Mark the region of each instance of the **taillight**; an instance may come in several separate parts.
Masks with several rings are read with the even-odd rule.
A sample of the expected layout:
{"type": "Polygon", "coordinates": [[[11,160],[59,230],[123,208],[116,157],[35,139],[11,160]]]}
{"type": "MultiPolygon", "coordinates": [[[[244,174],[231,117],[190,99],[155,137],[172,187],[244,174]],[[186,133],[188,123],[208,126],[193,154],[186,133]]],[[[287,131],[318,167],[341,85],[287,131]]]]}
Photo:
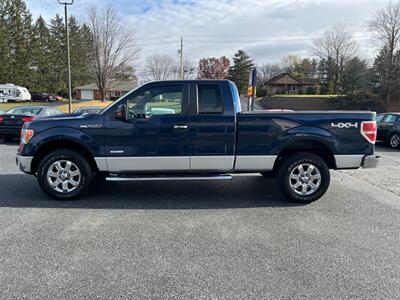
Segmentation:
{"type": "Polygon", "coordinates": [[[361,133],[370,143],[375,144],[377,136],[377,126],[376,121],[363,121],[365,122],[361,122],[361,133]]]}
{"type": "Polygon", "coordinates": [[[29,122],[33,120],[33,117],[23,117],[22,120],[24,122],[29,122]]]}
{"type": "Polygon", "coordinates": [[[5,118],[0,116],[0,123],[2,123],[4,119],[5,118]]]}
{"type": "Polygon", "coordinates": [[[27,144],[31,138],[32,138],[34,134],[34,130],[22,128],[20,138],[20,144],[27,144]]]}

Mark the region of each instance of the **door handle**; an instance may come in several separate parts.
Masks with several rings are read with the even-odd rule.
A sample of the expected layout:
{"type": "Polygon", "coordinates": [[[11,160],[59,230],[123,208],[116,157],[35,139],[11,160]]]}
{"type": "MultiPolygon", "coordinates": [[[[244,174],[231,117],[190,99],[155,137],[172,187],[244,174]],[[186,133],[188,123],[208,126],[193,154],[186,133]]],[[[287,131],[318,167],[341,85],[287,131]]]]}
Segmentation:
{"type": "Polygon", "coordinates": [[[188,128],[188,126],[183,124],[176,124],[178,125],[174,125],[174,129],[177,130],[186,131],[188,128]]]}

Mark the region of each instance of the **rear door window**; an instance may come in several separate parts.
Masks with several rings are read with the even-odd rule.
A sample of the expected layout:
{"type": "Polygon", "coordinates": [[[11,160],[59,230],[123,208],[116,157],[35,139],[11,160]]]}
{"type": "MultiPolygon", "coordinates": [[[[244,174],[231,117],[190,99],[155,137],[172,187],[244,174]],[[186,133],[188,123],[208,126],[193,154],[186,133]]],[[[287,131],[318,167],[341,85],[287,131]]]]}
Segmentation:
{"type": "Polygon", "coordinates": [[[198,84],[198,114],[223,114],[224,108],[222,96],[221,91],[218,85],[214,84],[198,84]]]}

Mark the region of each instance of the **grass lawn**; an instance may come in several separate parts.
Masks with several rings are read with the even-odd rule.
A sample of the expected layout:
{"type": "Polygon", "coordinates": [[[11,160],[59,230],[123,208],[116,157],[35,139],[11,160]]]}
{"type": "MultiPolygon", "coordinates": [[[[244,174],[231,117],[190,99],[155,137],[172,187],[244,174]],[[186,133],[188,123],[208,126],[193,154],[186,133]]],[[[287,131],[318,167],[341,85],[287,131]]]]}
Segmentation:
{"type": "MultiPolygon", "coordinates": [[[[93,100],[89,101],[84,101],[76,103],[72,102],[72,111],[73,111],[81,107],[89,107],[93,106],[100,107],[105,107],[109,105],[113,101],[106,101],[102,102],[99,100],[93,100]]],[[[57,107],[57,108],[66,113],[68,113],[68,101],[62,103],[65,103],[57,107]]]]}
{"type": "Polygon", "coordinates": [[[296,94],[279,94],[271,96],[274,97],[291,98],[316,98],[320,99],[324,98],[329,99],[338,97],[340,95],[310,95],[304,94],[300,95],[296,94]]]}
{"type": "Polygon", "coordinates": [[[16,107],[23,106],[36,106],[48,105],[48,103],[46,102],[21,102],[17,103],[0,103],[0,109],[4,110],[5,111],[9,110],[16,107]]]}
{"type": "MultiPolygon", "coordinates": [[[[68,113],[68,101],[61,101],[56,103],[40,102],[30,102],[8,103],[0,103],[0,109],[6,111],[16,107],[25,106],[51,106],[61,110],[62,111],[66,113],[68,113]]],[[[85,101],[76,103],[72,102],[72,111],[80,107],[91,107],[89,106],[105,107],[111,103],[111,101],[108,101],[102,102],[98,100],[93,100],[89,101],[85,101]]]]}

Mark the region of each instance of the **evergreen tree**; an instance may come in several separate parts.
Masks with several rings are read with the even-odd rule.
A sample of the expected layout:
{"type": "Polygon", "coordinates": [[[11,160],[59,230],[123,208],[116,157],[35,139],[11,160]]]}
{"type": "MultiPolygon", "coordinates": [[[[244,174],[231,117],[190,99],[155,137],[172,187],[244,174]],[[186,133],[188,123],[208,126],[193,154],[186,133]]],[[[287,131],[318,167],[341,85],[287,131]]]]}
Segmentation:
{"type": "Polygon", "coordinates": [[[51,40],[50,38],[51,43],[49,60],[51,65],[51,72],[53,80],[50,82],[48,87],[50,91],[63,94],[67,94],[67,70],[66,47],[66,40],[65,27],[63,19],[58,14],[50,20],[50,28],[51,40]]]}
{"type": "Polygon", "coordinates": [[[235,54],[233,60],[234,64],[229,70],[229,79],[234,81],[240,93],[242,94],[247,92],[249,74],[254,65],[253,62],[248,55],[244,50],[238,50],[235,54]]]}
{"type": "Polygon", "coordinates": [[[33,29],[32,46],[32,69],[31,76],[32,78],[31,91],[38,92],[49,91],[49,83],[53,80],[52,75],[52,68],[49,61],[49,57],[51,53],[50,44],[51,46],[51,39],[49,30],[43,18],[40,15],[35,24],[33,29]]]}
{"type": "Polygon", "coordinates": [[[4,0],[1,2],[2,18],[2,30],[0,30],[2,37],[4,38],[1,44],[5,45],[5,52],[0,55],[6,57],[7,72],[3,81],[25,86],[29,88],[30,84],[31,49],[32,18],[23,0],[4,0]]]}

